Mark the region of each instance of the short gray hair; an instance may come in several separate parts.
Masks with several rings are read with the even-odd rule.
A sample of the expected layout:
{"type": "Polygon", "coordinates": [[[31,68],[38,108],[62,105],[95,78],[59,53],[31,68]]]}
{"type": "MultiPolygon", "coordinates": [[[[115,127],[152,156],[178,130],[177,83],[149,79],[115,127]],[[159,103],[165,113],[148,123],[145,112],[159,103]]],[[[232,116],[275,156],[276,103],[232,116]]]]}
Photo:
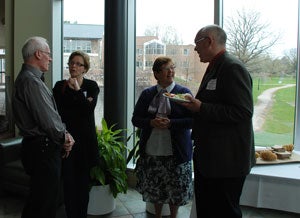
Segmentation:
{"type": "Polygon", "coordinates": [[[45,38],[37,36],[32,37],[28,38],[23,46],[22,51],[22,55],[24,60],[26,60],[30,57],[34,55],[34,53],[38,50],[45,51],[49,46],[47,41],[45,38]]]}
{"type": "Polygon", "coordinates": [[[227,35],[223,28],[220,27],[220,26],[213,24],[215,25],[209,25],[204,27],[199,31],[203,32],[210,33],[214,35],[216,40],[218,44],[223,45],[225,45],[227,40],[227,35]]]}

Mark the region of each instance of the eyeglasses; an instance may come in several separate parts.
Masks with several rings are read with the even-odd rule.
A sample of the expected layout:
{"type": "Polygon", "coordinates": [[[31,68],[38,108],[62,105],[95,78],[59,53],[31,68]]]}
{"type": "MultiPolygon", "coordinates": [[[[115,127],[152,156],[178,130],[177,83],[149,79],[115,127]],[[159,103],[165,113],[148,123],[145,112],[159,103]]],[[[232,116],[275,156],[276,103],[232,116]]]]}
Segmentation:
{"type": "Polygon", "coordinates": [[[210,38],[208,36],[204,36],[206,37],[203,37],[195,41],[195,45],[196,44],[206,39],[206,38],[210,38]]]}
{"type": "Polygon", "coordinates": [[[80,67],[85,66],[84,64],[77,62],[70,62],[68,63],[67,63],[69,67],[75,65],[76,67],[80,67]]]}
{"type": "Polygon", "coordinates": [[[40,50],[41,52],[47,54],[49,58],[50,56],[51,58],[51,52],[47,52],[47,51],[40,50]]]}
{"type": "Polygon", "coordinates": [[[171,65],[173,66],[166,67],[159,69],[162,71],[170,71],[170,70],[174,71],[176,67],[175,65],[171,65]]]}

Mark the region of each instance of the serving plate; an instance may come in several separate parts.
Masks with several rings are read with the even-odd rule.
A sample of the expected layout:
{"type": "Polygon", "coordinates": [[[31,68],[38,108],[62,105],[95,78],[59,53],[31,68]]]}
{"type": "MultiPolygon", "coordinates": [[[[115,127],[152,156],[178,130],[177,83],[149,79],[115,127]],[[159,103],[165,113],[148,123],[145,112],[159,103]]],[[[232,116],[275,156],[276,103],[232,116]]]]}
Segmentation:
{"type": "Polygon", "coordinates": [[[190,102],[190,100],[185,99],[184,96],[186,94],[178,94],[168,93],[164,93],[163,96],[170,99],[171,101],[178,102],[190,102]]]}

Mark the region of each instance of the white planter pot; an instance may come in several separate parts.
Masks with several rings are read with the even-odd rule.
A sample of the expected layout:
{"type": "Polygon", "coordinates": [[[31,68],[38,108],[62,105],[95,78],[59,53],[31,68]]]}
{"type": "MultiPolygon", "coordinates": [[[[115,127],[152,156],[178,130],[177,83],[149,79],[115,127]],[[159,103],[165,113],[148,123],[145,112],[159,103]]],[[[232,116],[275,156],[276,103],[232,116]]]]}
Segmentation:
{"type": "MultiPolygon", "coordinates": [[[[146,203],[146,211],[152,214],[155,214],[155,208],[153,203],[147,202],[146,203]]],[[[168,204],[164,204],[162,208],[162,216],[170,216],[170,211],[169,206],[168,204]]]]}
{"type": "Polygon", "coordinates": [[[107,214],[115,210],[116,206],[115,199],[112,194],[110,190],[109,185],[104,185],[106,186],[93,186],[90,191],[89,196],[89,200],[88,209],[87,213],[90,215],[100,215],[107,214]]]}

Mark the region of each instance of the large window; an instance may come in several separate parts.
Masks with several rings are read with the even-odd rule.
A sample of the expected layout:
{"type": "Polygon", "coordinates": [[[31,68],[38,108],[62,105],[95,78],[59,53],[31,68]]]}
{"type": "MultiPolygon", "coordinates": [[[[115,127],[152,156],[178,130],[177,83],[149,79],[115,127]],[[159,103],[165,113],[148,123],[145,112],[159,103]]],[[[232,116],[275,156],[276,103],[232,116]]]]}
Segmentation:
{"type": "Polygon", "coordinates": [[[136,58],[143,57],[146,68],[136,67],[136,98],[138,98],[142,90],[147,87],[154,85],[156,81],[151,70],[153,63],[157,56],[166,55],[172,58],[176,65],[176,82],[189,87],[195,95],[198,88],[207,64],[201,64],[197,55],[194,51],[194,38],[196,33],[202,26],[213,23],[214,17],[214,1],[208,0],[188,0],[184,2],[171,0],[136,0],[136,47],[140,47],[144,46],[147,50],[144,50],[145,54],[138,54],[136,58]],[[154,39],[162,43],[165,48],[159,49],[158,44],[151,43],[154,39]],[[149,54],[156,54],[154,55],[147,55],[149,54]]]}
{"type": "Polygon", "coordinates": [[[146,54],[162,55],[166,52],[164,52],[165,48],[164,50],[165,47],[164,44],[157,42],[152,42],[146,45],[145,46],[145,54],[148,55],[146,54]]]}
{"type": "Polygon", "coordinates": [[[288,144],[293,143],[294,135],[295,109],[296,82],[297,66],[297,44],[298,10],[298,0],[290,0],[288,4],[282,1],[262,0],[224,0],[223,25],[228,34],[228,38],[227,49],[245,63],[253,79],[253,94],[255,104],[253,122],[255,134],[255,144],[265,146],[280,144],[288,144]]]}
{"type": "Polygon", "coordinates": [[[91,66],[85,77],[94,80],[99,84],[100,91],[97,104],[95,111],[95,119],[97,127],[101,127],[101,120],[103,116],[103,84],[104,75],[103,72],[103,65],[104,61],[103,56],[103,47],[104,25],[104,0],[86,0],[83,5],[82,1],[66,0],[64,2],[64,41],[63,39],[64,57],[63,61],[64,67],[63,78],[69,78],[69,73],[67,65],[68,58],[71,53],[76,50],[80,50],[86,52],[90,57],[91,66]]]}
{"type": "MultiPolygon", "coordinates": [[[[256,145],[269,145],[294,143],[295,121],[295,113],[298,109],[296,104],[297,78],[297,55],[298,7],[298,0],[289,0],[288,4],[283,1],[263,0],[223,0],[222,24],[228,35],[227,49],[245,63],[253,78],[253,93],[255,105],[254,121],[255,139],[256,145]]],[[[164,0],[136,0],[136,57],[129,57],[129,62],[135,62],[136,69],[136,99],[143,89],[156,83],[151,70],[152,64],[157,55],[164,54],[170,56],[176,64],[176,81],[190,88],[194,94],[196,93],[207,65],[199,62],[199,58],[194,51],[194,38],[197,31],[203,26],[214,23],[214,0],[188,0],[184,1],[164,0]]],[[[91,68],[86,77],[96,80],[101,90],[95,115],[97,124],[100,125],[100,121],[103,116],[103,70],[104,4],[104,0],[86,0],[83,5],[81,1],[69,0],[64,0],[64,26],[81,27],[69,35],[65,36],[63,45],[64,51],[63,65],[65,78],[69,75],[66,63],[69,55],[73,50],[78,49],[86,51],[91,57],[91,68]]],[[[5,76],[5,65],[6,47],[4,37],[4,19],[0,24],[0,85],[1,93],[0,106],[1,130],[0,135],[5,135],[8,131],[13,131],[13,127],[8,126],[8,119],[11,112],[8,96],[10,90],[6,83],[12,78],[5,76]]],[[[4,17],[3,7],[1,7],[1,17],[4,17]]],[[[64,34],[68,32],[64,30],[64,34]]]]}
{"type": "Polygon", "coordinates": [[[8,91],[6,83],[6,71],[5,56],[7,52],[5,49],[5,12],[4,8],[5,8],[4,0],[0,0],[0,139],[9,137],[13,136],[13,128],[10,121],[11,119],[11,112],[9,109],[9,98],[7,98],[7,93],[8,91]]]}
{"type": "Polygon", "coordinates": [[[66,38],[63,42],[64,48],[64,53],[70,53],[74,51],[79,50],[83,51],[87,53],[91,53],[91,43],[93,43],[89,40],[76,40],[72,39],[66,40],[66,38]]]}
{"type": "Polygon", "coordinates": [[[6,88],[5,79],[5,51],[4,49],[0,49],[0,136],[5,136],[8,132],[9,128],[8,123],[7,113],[6,106],[6,97],[5,86],[6,88]]]}
{"type": "MultiPolygon", "coordinates": [[[[290,0],[288,5],[281,1],[263,0],[223,0],[223,12],[220,21],[228,35],[227,50],[245,63],[253,79],[254,113],[253,121],[255,133],[255,145],[268,146],[276,144],[287,144],[294,143],[296,99],[297,49],[298,14],[298,0],[290,0]]],[[[136,71],[136,91],[135,95],[137,99],[143,89],[156,83],[151,68],[156,57],[160,55],[166,55],[172,58],[176,65],[176,82],[189,87],[195,95],[207,66],[207,64],[200,63],[198,56],[194,51],[194,37],[198,30],[205,25],[214,23],[214,1],[208,0],[188,0],[182,5],[182,1],[164,0],[136,0],[136,55],[134,60],[129,57],[130,61],[135,61],[136,71]]],[[[104,1],[88,0],[89,9],[82,11],[82,4],[77,3],[70,0],[64,1],[65,17],[64,21],[69,24],[100,25],[103,32],[104,1]],[[80,8],[81,14],[76,13],[72,15],[70,11],[76,11],[76,8],[80,8]],[[94,8],[98,9],[93,12],[94,8]]],[[[65,53],[69,54],[73,49],[81,49],[93,55],[94,70],[86,75],[96,80],[103,89],[103,38],[99,37],[94,43],[88,38],[84,38],[81,32],[77,32],[81,37],[65,38],[64,45],[65,53]]],[[[98,124],[103,114],[103,97],[99,96],[96,117],[98,124]]]]}
{"type": "MultiPolygon", "coordinates": [[[[255,134],[255,145],[270,146],[277,144],[289,144],[294,142],[295,107],[297,60],[298,0],[291,0],[288,5],[284,1],[260,0],[223,0],[223,17],[219,20],[223,20],[223,26],[228,35],[227,50],[239,58],[247,67],[253,79],[253,95],[255,104],[253,122],[255,134]]],[[[165,55],[171,57],[176,64],[176,82],[188,86],[195,95],[207,65],[199,62],[198,56],[194,51],[194,37],[198,30],[203,26],[214,23],[213,5],[214,1],[206,0],[188,0],[183,4],[179,1],[166,0],[162,1],[154,0],[137,0],[137,15],[136,19],[137,41],[140,45],[139,37],[154,37],[166,45],[165,55]],[[155,10],[155,16],[152,15],[155,10]]],[[[149,66],[157,56],[145,56],[147,69],[137,68],[136,88],[140,91],[156,83],[149,66]],[[141,83],[139,77],[144,77],[148,76],[147,83],[141,83]]],[[[139,96],[140,92],[135,96],[139,96]]]]}

